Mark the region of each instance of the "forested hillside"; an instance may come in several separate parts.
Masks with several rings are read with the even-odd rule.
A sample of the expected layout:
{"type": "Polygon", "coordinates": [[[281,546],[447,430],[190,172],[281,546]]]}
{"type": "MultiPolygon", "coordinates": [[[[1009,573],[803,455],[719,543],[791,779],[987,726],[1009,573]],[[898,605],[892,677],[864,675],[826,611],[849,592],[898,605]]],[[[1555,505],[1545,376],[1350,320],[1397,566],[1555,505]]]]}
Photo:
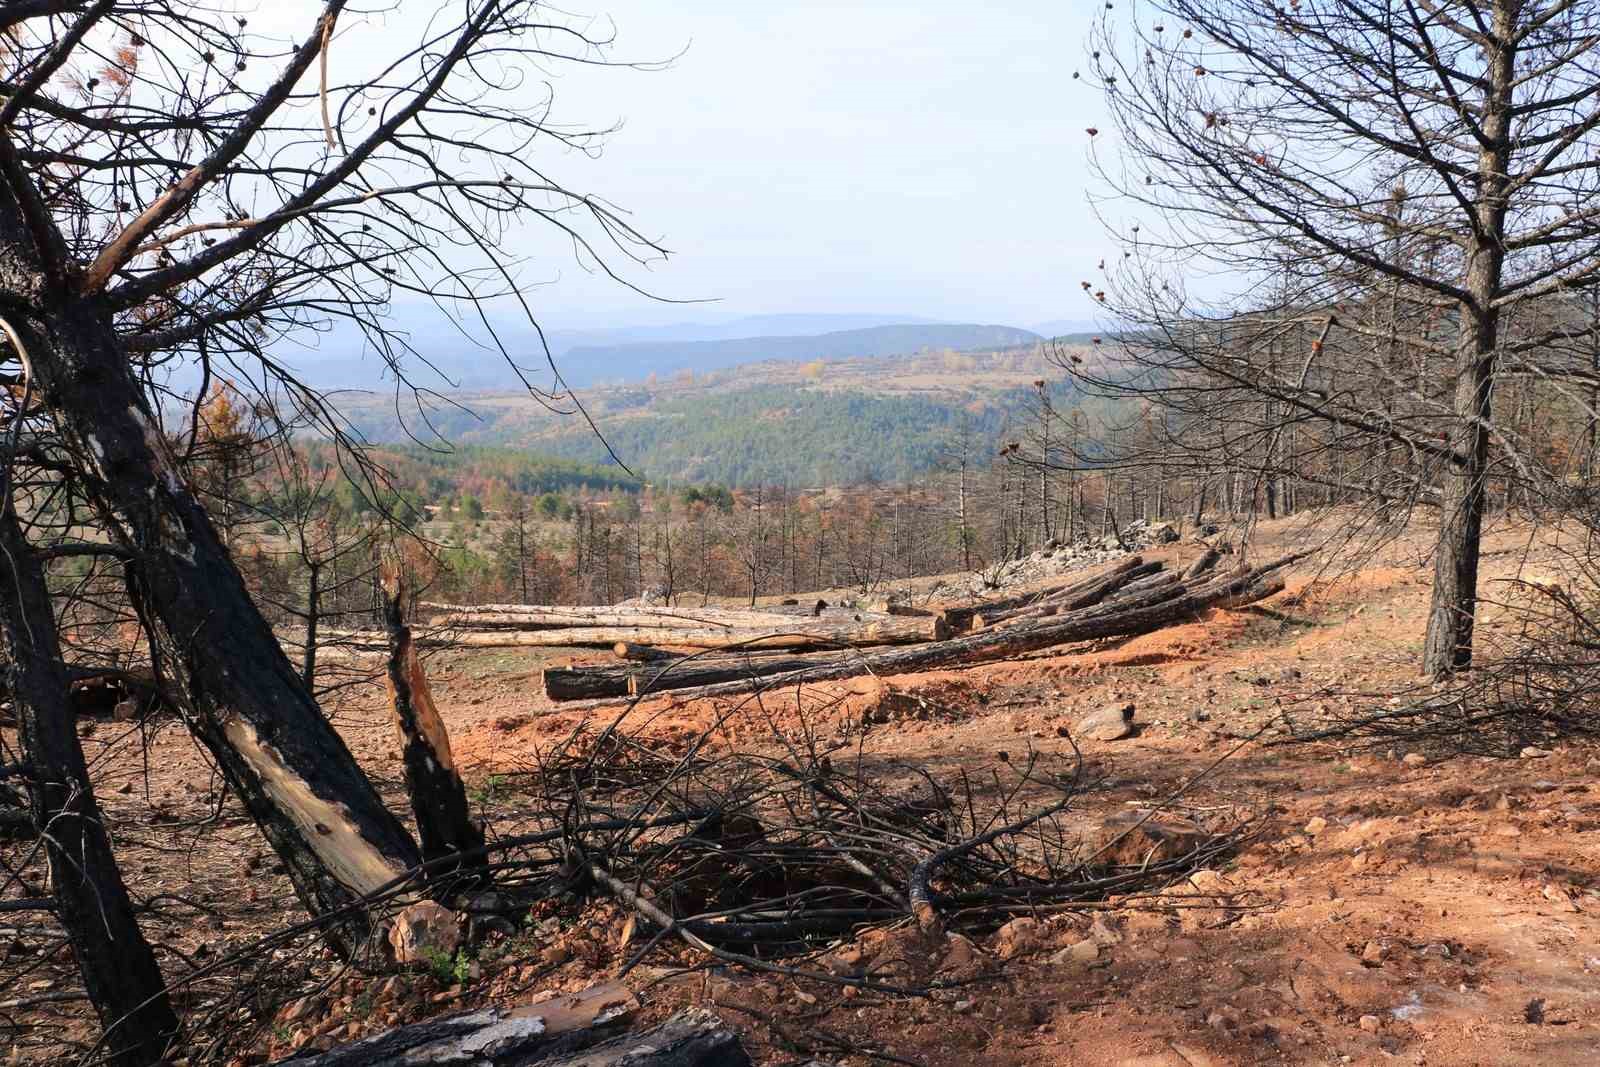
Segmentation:
{"type": "Polygon", "coordinates": [[[514,450],[615,470],[611,452],[643,479],[681,484],[711,482],[737,487],[777,484],[814,486],[907,482],[941,465],[957,435],[978,451],[992,451],[1010,426],[1024,420],[1040,380],[1047,380],[1052,406],[1067,411],[1083,402],[1050,366],[1040,345],[976,353],[948,351],[893,358],[749,364],[713,373],[652,380],[577,393],[600,435],[581,419],[553,412],[524,393],[484,393],[459,396],[454,403],[404,415],[391,400],[352,394],[340,404],[355,428],[370,441],[397,445],[428,438],[428,426],[445,441],[514,450]]]}

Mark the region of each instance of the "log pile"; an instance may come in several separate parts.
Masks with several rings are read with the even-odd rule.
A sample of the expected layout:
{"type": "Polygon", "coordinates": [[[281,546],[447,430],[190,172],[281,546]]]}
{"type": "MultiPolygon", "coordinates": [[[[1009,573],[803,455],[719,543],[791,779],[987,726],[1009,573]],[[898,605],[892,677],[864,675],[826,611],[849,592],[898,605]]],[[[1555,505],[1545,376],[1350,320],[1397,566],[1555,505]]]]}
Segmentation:
{"type": "Polygon", "coordinates": [[[686,698],[728,695],[775,687],[837,680],[865,674],[902,674],[993,661],[1047,648],[1099,639],[1132,637],[1193,619],[1208,609],[1242,607],[1283,590],[1282,570],[1302,556],[1292,555],[1255,567],[1243,565],[1218,573],[1219,554],[1209,551],[1180,573],[1134,555],[1104,571],[1024,596],[951,606],[934,619],[946,623],[946,634],[914,643],[865,645],[805,654],[776,655],[763,651],[677,655],[663,649],[622,641],[614,649],[618,662],[546,669],[543,673],[544,692],[554,701],[600,703],[667,690],[686,698]],[[949,627],[966,630],[952,636],[949,627]]]}

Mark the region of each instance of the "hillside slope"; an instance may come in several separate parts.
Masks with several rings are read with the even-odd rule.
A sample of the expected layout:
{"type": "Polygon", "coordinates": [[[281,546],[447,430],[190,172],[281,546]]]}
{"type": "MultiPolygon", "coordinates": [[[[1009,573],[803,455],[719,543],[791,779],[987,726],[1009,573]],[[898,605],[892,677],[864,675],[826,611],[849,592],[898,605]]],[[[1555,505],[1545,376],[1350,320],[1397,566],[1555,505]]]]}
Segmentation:
{"type": "MultiPolygon", "coordinates": [[[[742,365],[708,374],[684,374],[644,383],[580,390],[578,397],[622,462],[647,479],[746,485],[764,482],[806,485],[907,481],[939,466],[964,434],[972,456],[987,459],[997,438],[1025,417],[1036,380],[1047,381],[1058,411],[1081,402],[1039,346],[1029,345],[986,352],[945,351],[898,357],[866,357],[808,364],[780,360],[742,365]]],[[[483,392],[455,395],[427,407],[396,405],[393,397],[351,393],[338,396],[338,407],[369,441],[400,443],[434,434],[453,445],[487,445],[515,448],[586,463],[610,463],[606,446],[579,416],[554,411],[526,393],[483,392]]]]}

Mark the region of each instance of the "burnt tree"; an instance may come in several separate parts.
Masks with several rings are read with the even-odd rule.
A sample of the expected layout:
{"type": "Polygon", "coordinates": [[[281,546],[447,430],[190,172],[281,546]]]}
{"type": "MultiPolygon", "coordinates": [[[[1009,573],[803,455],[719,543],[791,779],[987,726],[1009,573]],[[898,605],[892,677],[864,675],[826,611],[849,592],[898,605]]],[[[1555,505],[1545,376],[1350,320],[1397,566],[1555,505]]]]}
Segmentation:
{"type": "MultiPolygon", "coordinates": [[[[267,353],[271,342],[336,318],[352,322],[403,383],[412,351],[389,326],[388,303],[396,292],[430,296],[482,322],[484,300],[520,301],[508,248],[529,246],[503,237],[523,220],[554,228],[601,260],[658,252],[601,203],[563,188],[542,171],[529,144],[584,145],[594,138],[518,98],[519,74],[564,60],[605,64],[604,41],[587,36],[584,24],[529,0],[465,0],[411,30],[373,27],[334,0],[306,19],[287,48],[228,14],[189,0],[98,0],[12,6],[0,15],[10,51],[0,122],[0,308],[18,334],[0,355],[53,416],[60,455],[96,506],[105,536],[134,564],[132,590],[162,677],[184,705],[185,717],[282,860],[300,898],[314,915],[340,915],[325,931],[336,950],[353,955],[372,931],[363,898],[411,872],[422,856],[403,824],[384,806],[258,610],[184,463],[164,420],[177,400],[191,404],[196,427],[211,378],[226,371],[232,388],[268,390],[341,448],[342,461],[381,505],[381,477],[344,433],[336,412],[267,353]],[[186,397],[163,396],[158,370],[188,363],[203,383],[186,397]],[[348,81],[334,80],[330,51],[347,58],[348,81]]],[[[576,410],[555,376],[539,398],[576,410]]]]}
{"type": "Polygon", "coordinates": [[[63,664],[43,569],[16,516],[8,491],[0,505],[0,614],[21,747],[29,768],[28,781],[33,821],[47,846],[54,903],[104,1033],[102,1044],[112,1062],[132,1066],[161,1062],[180,1029],[159,966],[138,925],[97,805],[69,700],[69,679],[63,664]]]}

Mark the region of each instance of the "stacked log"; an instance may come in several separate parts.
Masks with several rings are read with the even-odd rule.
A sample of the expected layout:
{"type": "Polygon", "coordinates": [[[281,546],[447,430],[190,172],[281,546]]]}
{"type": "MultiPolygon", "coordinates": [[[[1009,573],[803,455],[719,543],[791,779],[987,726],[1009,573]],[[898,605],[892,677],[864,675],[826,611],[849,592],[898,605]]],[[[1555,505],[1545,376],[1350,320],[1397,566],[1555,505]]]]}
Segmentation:
{"type": "MultiPolygon", "coordinates": [[[[1012,616],[1006,624],[915,646],[853,651],[820,661],[762,671],[757,658],[747,661],[736,677],[691,687],[670,687],[673,694],[687,699],[736,694],[764,688],[838,680],[865,674],[885,675],[925,671],[998,660],[1051,647],[1100,639],[1133,637],[1190,620],[1213,608],[1238,608],[1273,595],[1285,587],[1279,571],[1304,556],[1302,552],[1257,567],[1241,566],[1220,574],[1211,573],[1212,559],[1192,575],[1145,574],[1143,563],[1123,564],[1102,576],[1100,600],[1053,615],[1012,616]],[[1136,583],[1129,579],[1135,572],[1143,575],[1136,583]],[[1113,573],[1123,584],[1112,581],[1113,573]]],[[[651,664],[659,670],[674,664],[657,660],[651,664]]],[[[585,702],[604,705],[604,699],[585,702]]],[[[586,668],[567,669],[581,674],[586,668]]]]}

